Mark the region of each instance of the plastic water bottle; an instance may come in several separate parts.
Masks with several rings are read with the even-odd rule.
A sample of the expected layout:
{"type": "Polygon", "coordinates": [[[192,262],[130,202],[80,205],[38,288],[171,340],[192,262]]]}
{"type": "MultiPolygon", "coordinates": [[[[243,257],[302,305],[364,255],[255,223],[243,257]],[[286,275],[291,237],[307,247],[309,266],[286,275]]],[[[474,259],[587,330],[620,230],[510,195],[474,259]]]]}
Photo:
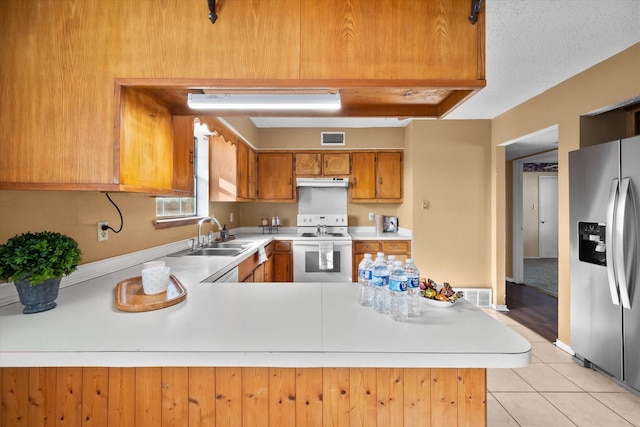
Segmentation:
{"type": "Polygon", "coordinates": [[[384,300],[388,300],[388,290],[389,274],[386,262],[384,258],[384,254],[378,251],[374,264],[372,275],[372,282],[374,293],[373,307],[377,312],[385,314],[389,312],[388,309],[389,307],[384,300]]]}
{"type": "Polygon", "coordinates": [[[388,255],[387,258],[387,268],[390,274],[393,271],[394,265],[396,259],[395,255],[388,255]]]}
{"type": "Polygon", "coordinates": [[[394,261],[394,268],[389,277],[390,303],[390,314],[393,319],[397,321],[406,321],[408,318],[408,313],[407,276],[405,270],[402,265],[402,261],[394,261]]]}
{"type": "Polygon", "coordinates": [[[421,312],[420,279],[420,272],[411,259],[406,259],[405,270],[407,278],[408,305],[409,309],[409,316],[412,317],[420,316],[421,312]]]}
{"type": "Polygon", "coordinates": [[[373,302],[373,291],[372,283],[373,261],[371,258],[371,254],[366,253],[358,266],[358,281],[359,285],[358,298],[358,303],[363,306],[372,306],[373,302]]]}

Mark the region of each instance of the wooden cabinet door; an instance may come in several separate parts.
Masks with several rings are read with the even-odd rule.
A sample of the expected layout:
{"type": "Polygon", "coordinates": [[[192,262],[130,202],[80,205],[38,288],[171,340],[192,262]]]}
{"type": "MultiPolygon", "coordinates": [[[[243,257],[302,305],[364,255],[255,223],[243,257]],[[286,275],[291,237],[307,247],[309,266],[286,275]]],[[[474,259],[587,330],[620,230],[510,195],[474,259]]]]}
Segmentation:
{"type": "Polygon", "coordinates": [[[253,272],[253,281],[256,282],[265,282],[265,263],[258,265],[253,272]]]}
{"type": "Polygon", "coordinates": [[[378,152],[376,164],[376,186],[377,192],[376,196],[378,199],[402,201],[402,178],[403,174],[402,153],[398,152],[378,152]]]}
{"type": "Polygon", "coordinates": [[[236,201],[237,195],[237,144],[235,140],[226,139],[223,135],[209,136],[209,185],[210,201],[236,201]]]}
{"type": "Polygon", "coordinates": [[[265,252],[268,260],[264,262],[264,282],[274,282],[275,277],[274,264],[274,260],[273,256],[275,243],[271,241],[265,248],[265,252]]]}
{"type": "Polygon", "coordinates": [[[376,196],[376,169],[375,164],[376,156],[375,152],[354,152],[352,155],[352,182],[350,186],[350,190],[351,200],[373,200],[376,196]]]}
{"type": "Polygon", "coordinates": [[[274,253],[274,282],[292,282],[293,279],[292,276],[293,271],[292,266],[292,257],[291,253],[280,253],[276,252],[278,253],[274,253]]]}
{"type": "Polygon", "coordinates": [[[247,170],[248,182],[247,199],[251,201],[255,200],[256,198],[257,184],[256,186],[257,176],[257,161],[256,152],[252,149],[248,149],[248,165],[247,170]]]}
{"type": "Polygon", "coordinates": [[[276,241],[274,244],[274,252],[273,256],[274,264],[274,282],[293,282],[293,270],[292,247],[292,241],[276,241]]]}
{"type": "Polygon", "coordinates": [[[469,14],[469,2],[444,0],[415,1],[390,1],[354,0],[345,1],[317,0],[304,2],[301,11],[301,52],[300,77],[306,79],[475,79],[484,73],[484,65],[478,47],[483,35],[479,29],[480,25],[470,25],[467,18],[469,14]]]}
{"type": "Polygon", "coordinates": [[[325,176],[344,175],[349,175],[351,172],[350,153],[324,153],[323,156],[323,173],[325,176]]]}
{"type": "Polygon", "coordinates": [[[322,174],[322,155],[319,153],[299,153],[295,153],[295,172],[296,176],[318,176],[322,174]]]}
{"type": "Polygon", "coordinates": [[[172,119],[169,107],[145,92],[124,88],[123,93],[122,122],[120,128],[119,182],[125,191],[127,186],[133,189],[147,189],[151,192],[157,191],[170,193],[173,185],[173,138],[172,119]]]}
{"type": "Polygon", "coordinates": [[[295,201],[293,177],[293,153],[258,153],[258,199],[264,201],[295,201]]]}
{"type": "Polygon", "coordinates": [[[194,153],[195,145],[193,127],[194,116],[173,116],[173,190],[179,192],[185,192],[184,196],[193,196],[194,192],[194,153]]]}
{"type": "Polygon", "coordinates": [[[241,141],[238,141],[237,154],[237,199],[248,199],[249,189],[249,147],[241,141]]]}
{"type": "Polygon", "coordinates": [[[272,256],[267,259],[263,265],[264,265],[264,282],[273,282],[275,281],[274,260],[273,256],[272,256]]]}

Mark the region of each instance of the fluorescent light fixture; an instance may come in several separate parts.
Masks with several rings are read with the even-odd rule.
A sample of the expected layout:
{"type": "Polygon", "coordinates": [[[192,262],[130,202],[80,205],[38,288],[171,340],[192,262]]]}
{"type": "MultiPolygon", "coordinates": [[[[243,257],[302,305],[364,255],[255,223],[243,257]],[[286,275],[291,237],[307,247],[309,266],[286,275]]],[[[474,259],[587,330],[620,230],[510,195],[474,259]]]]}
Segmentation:
{"type": "Polygon", "coordinates": [[[240,94],[234,93],[232,94],[188,94],[188,106],[192,109],[217,110],[311,110],[336,111],[341,108],[340,93],[305,93],[277,94],[240,94]]]}

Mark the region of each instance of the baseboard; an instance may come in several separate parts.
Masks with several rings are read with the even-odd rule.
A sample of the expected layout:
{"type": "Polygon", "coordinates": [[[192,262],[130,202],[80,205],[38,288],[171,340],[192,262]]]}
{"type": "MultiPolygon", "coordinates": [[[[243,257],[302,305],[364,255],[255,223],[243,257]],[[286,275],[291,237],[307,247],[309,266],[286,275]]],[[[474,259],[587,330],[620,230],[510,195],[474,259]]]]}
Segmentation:
{"type": "Polygon", "coordinates": [[[506,305],[502,304],[492,304],[491,306],[495,311],[504,312],[508,312],[509,310],[506,305]]]}
{"type": "Polygon", "coordinates": [[[558,339],[556,339],[555,343],[554,343],[557,347],[571,355],[575,355],[575,353],[571,348],[570,346],[564,343],[558,339]]]}

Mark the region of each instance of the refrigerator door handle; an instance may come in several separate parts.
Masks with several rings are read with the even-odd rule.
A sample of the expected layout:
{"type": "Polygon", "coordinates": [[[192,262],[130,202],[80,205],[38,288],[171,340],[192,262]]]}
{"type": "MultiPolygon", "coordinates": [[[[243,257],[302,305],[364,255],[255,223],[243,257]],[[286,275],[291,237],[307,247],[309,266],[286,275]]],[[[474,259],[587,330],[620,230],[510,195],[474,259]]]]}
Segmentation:
{"type": "Polygon", "coordinates": [[[621,304],[624,308],[631,309],[626,272],[624,249],[625,224],[624,220],[626,211],[626,206],[630,190],[630,178],[623,178],[620,187],[620,195],[616,211],[615,242],[615,265],[619,287],[621,304]]]}
{"type": "Polygon", "coordinates": [[[606,217],[606,228],[605,232],[606,246],[606,262],[608,279],[608,283],[611,295],[612,303],[615,305],[620,305],[620,301],[618,293],[616,275],[616,271],[614,267],[614,226],[616,202],[618,194],[618,179],[614,179],[611,184],[607,206],[606,217]]]}

